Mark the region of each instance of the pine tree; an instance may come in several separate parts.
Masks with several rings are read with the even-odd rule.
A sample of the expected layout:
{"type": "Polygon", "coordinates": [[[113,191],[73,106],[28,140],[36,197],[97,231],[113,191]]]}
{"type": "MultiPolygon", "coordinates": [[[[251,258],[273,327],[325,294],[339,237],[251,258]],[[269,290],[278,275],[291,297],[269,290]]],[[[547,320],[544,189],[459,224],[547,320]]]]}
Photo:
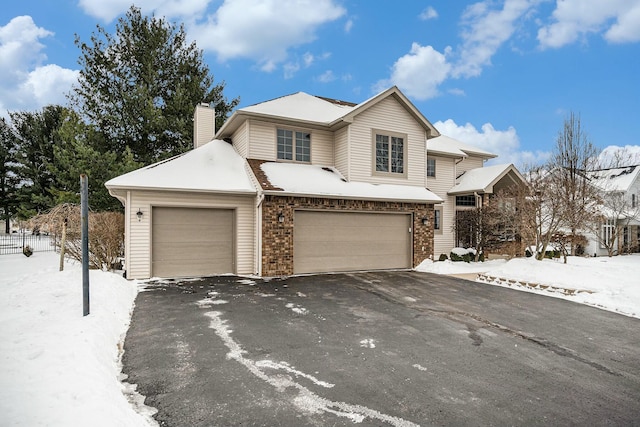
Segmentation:
{"type": "Polygon", "coordinates": [[[0,210],[0,219],[5,221],[5,233],[10,233],[10,220],[17,212],[19,202],[18,195],[20,180],[17,174],[17,155],[18,146],[17,139],[13,131],[4,118],[0,118],[0,157],[2,161],[2,166],[0,166],[0,210]]]}
{"type": "Polygon", "coordinates": [[[132,152],[135,160],[148,164],[186,151],[191,147],[193,130],[191,119],[195,105],[201,102],[210,102],[215,106],[217,126],[221,126],[230,112],[240,101],[236,98],[229,102],[223,95],[224,83],[213,85],[213,77],[210,73],[195,42],[187,43],[184,27],[169,23],[165,19],[153,17],[143,17],[139,9],[132,6],[124,17],[117,22],[115,35],[110,35],[103,27],[98,26],[89,43],[83,42],[76,35],[76,43],[82,53],[79,61],[82,67],[78,83],[70,96],[71,102],[89,123],[93,124],[101,135],[102,147],[94,147],[102,152],[110,151],[122,155],[128,146],[132,152]]]}

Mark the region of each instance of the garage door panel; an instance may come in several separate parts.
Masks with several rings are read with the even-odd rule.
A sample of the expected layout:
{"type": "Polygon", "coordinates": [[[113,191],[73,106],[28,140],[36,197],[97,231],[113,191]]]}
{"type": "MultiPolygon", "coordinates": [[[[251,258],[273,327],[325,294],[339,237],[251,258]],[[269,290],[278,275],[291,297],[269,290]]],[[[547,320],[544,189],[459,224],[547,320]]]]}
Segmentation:
{"type": "Polygon", "coordinates": [[[411,264],[411,215],[405,214],[329,212],[296,211],[294,222],[294,273],[304,273],[399,268],[409,268],[411,264]]]}
{"type": "Polygon", "coordinates": [[[234,272],[234,235],[233,231],[234,215],[233,209],[210,209],[159,207],[154,207],[152,217],[152,272],[153,276],[168,277],[195,276],[210,275],[234,272]]]}

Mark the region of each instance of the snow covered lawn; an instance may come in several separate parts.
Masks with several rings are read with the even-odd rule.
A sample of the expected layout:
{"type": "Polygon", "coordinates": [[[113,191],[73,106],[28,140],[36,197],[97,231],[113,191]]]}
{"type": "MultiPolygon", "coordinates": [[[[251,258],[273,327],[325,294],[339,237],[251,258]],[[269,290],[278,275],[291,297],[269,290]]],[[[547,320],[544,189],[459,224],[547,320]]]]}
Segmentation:
{"type": "Polygon", "coordinates": [[[130,321],[130,316],[138,285],[110,272],[90,271],[90,290],[91,312],[89,316],[82,317],[82,282],[80,264],[68,261],[64,271],[59,273],[59,255],[52,252],[36,252],[29,259],[21,254],[0,256],[0,423],[4,426],[33,426],[37,425],[58,426],[150,426],[157,425],[151,416],[152,409],[141,404],[142,398],[133,391],[133,387],[120,382],[120,349],[130,321]]]}
{"type": "MultiPolygon", "coordinates": [[[[120,382],[120,349],[129,323],[137,288],[137,282],[129,282],[117,275],[98,271],[91,271],[91,315],[82,318],[81,268],[77,263],[67,261],[64,272],[58,272],[58,254],[38,252],[28,259],[21,254],[0,256],[0,411],[2,426],[33,425],[61,426],[76,425],[107,426],[157,426],[151,416],[154,410],[141,404],[142,398],[127,385],[120,382]]],[[[557,260],[536,261],[531,259],[477,263],[425,261],[415,270],[446,274],[483,272],[494,278],[511,279],[511,284],[493,279],[492,284],[563,298],[640,318],[640,254],[610,258],[570,258],[567,265],[557,260]],[[559,291],[551,291],[551,287],[577,290],[571,296],[559,291]],[[542,284],[550,287],[534,289],[524,283],[542,284]]]]}
{"type": "Polygon", "coordinates": [[[444,261],[440,262],[425,261],[415,270],[440,274],[484,273],[485,278],[482,282],[565,299],[620,313],[628,316],[640,318],[640,254],[624,255],[625,256],[588,258],[580,257],[569,257],[567,265],[560,259],[538,261],[532,258],[519,258],[508,261],[501,260],[473,263],[444,261]]]}

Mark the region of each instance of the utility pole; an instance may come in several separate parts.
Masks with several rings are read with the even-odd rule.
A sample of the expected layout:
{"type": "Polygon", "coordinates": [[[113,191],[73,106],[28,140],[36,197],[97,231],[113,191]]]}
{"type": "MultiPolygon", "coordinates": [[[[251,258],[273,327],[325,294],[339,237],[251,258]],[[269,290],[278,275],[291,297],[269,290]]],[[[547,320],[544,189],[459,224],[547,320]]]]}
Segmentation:
{"type": "Polygon", "coordinates": [[[87,316],[90,312],[89,295],[89,256],[88,233],[88,182],[87,175],[84,174],[80,175],[81,197],[81,237],[82,259],[82,274],[83,296],[83,316],[87,316]]]}

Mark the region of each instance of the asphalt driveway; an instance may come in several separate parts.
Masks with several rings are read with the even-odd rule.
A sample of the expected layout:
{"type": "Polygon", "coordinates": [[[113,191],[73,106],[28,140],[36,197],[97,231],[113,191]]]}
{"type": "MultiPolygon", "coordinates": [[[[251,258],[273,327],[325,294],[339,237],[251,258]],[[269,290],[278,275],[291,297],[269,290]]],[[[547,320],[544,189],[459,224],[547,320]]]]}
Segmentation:
{"type": "Polygon", "coordinates": [[[124,371],[147,399],[146,403],[159,409],[156,418],[163,426],[283,426],[544,425],[640,425],[640,320],[557,299],[448,277],[414,272],[380,272],[310,276],[267,281],[225,276],[188,281],[150,283],[138,297],[125,344],[124,371]]]}

